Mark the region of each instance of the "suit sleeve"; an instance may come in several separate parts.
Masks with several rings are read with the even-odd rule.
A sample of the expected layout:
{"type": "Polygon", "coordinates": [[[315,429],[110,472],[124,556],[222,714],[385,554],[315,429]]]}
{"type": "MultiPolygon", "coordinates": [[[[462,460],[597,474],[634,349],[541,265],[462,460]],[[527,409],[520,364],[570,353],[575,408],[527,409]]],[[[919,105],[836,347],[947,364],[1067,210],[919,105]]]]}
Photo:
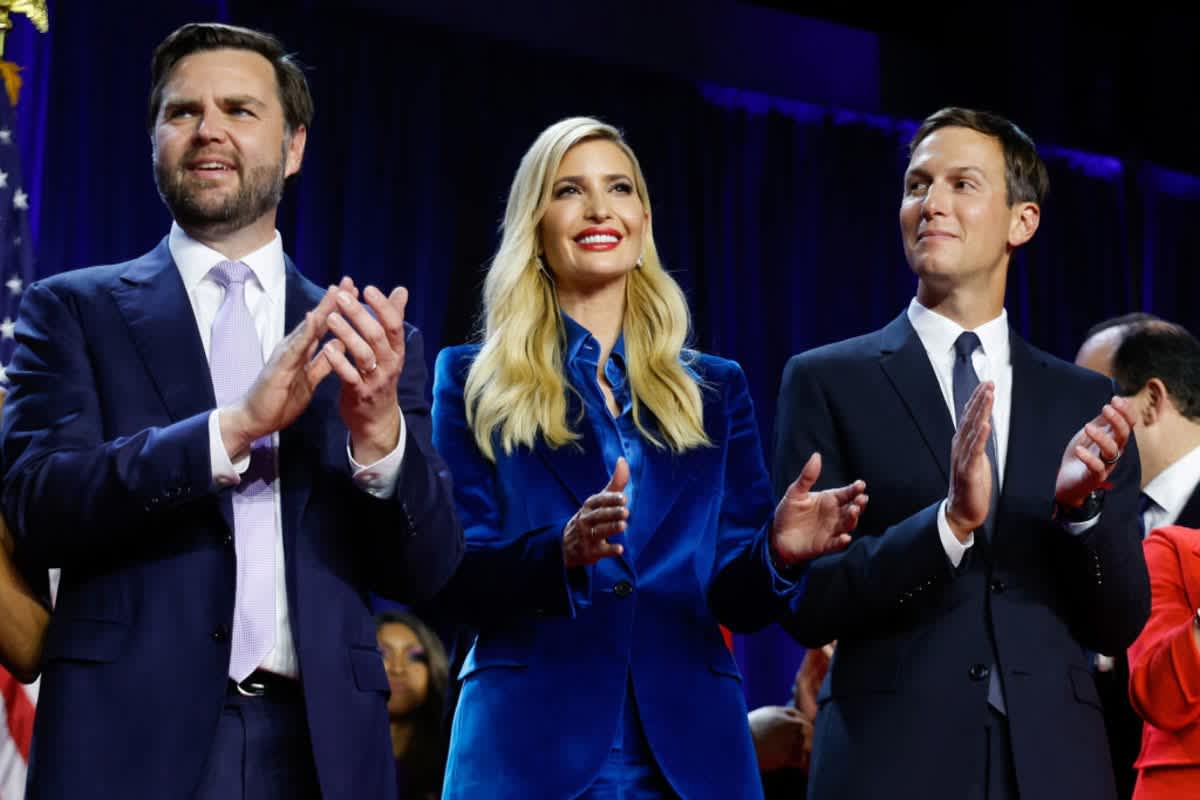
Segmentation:
{"type": "Polygon", "coordinates": [[[357,492],[356,501],[375,511],[371,525],[375,552],[374,563],[379,566],[376,589],[383,595],[412,602],[425,602],[444,586],[461,560],[464,547],[463,533],[453,507],[453,487],[450,470],[433,446],[430,403],[427,398],[428,377],[422,335],[416,327],[408,326],[405,365],[398,382],[397,395],[407,430],[407,437],[394,495],[385,501],[363,492],[357,492]]]}
{"type": "Polygon", "coordinates": [[[1143,719],[1160,729],[1177,732],[1194,725],[1200,718],[1200,649],[1196,641],[1196,608],[1187,591],[1187,576],[1197,569],[1193,552],[1178,547],[1177,534],[1187,529],[1171,528],[1154,532],[1145,540],[1144,549],[1151,579],[1152,608],[1148,623],[1128,651],[1130,668],[1130,698],[1135,709],[1143,719]]]}
{"type": "Polygon", "coordinates": [[[744,374],[735,364],[724,388],[726,395],[724,423],[727,455],[722,471],[721,496],[713,579],[708,592],[709,605],[720,622],[731,629],[742,632],[754,631],[775,620],[787,611],[788,601],[804,591],[804,572],[791,581],[782,580],[770,565],[770,532],[773,520],[770,483],[765,464],[752,401],[744,374]]]}
{"type": "Polygon", "coordinates": [[[433,425],[434,442],[455,475],[454,502],[464,530],[466,550],[460,567],[437,601],[459,620],[480,624],[510,616],[529,614],[574,615],[574,589],[586,593],[590,572],[581,568],[568,571],[563,562],[562,538],[567,519],[531,530],[513,533],[505,530],[496,464],[484,457],[467,422],[464,395],[465,380],[470,361],[459,350],[447,349],[440,354],[435,369],[433,425]]]}
{"type": "MultiPolygon", "coordinates": [[[[877,628],[916,609],[920,594],[952,579],[954,574],[936,530],[939,501],[873,535],[857,534],[845,550],[816,558],[808,564],[805,591],[794,596],[784,626],[805,647],[817,647],[842,637],[877,628]]],[[[845,439],[812,359],[804,354],[791,358],[784,372],[777,411],[773,480],[777,497],[782,495],[813,452],[822,454],[822,471],[815,488],[819,490],[849,483],[860,476],[851,474],[844,460],[845,439]]],[[[859,530],[872,510],[869,503],[859,530]]]]}
{"type": "MultiPolygon", "coordinates": [[[[1085,647],[1104,653],[1117,653],[1129,647],[1141,631],[1150,613],[1150,585],[1137,518],[1137,501],[1140,483],[1140,465],[1135,438],[1131,436],[1118,465],[1110,477],[1110,486],[1097,524],[1079,536],[1073,536],[1049,522],[1060,549],[1059,572],[1072,600],[1071,623],[1074,634],[1085,647]]],[[[1094,404],[1098,410],[1111,395],[1102,391],[1094,404]]]]}
{"type": "Polygon", "coordinates": [[[34,560],[55,567],[111,551],[118,537],[148,530],[145,523],[179,505],[213,492],[206,412],[163,427],[147,427],[131,435],[105,440],[87,338],[73,309],[71,296],[60,296],[42,284],[32,284],[26,291],[16,332],[17,348],[7,373],[12,384],[3,419],[4,476],[3,503],[10,527],[34,560]]]}

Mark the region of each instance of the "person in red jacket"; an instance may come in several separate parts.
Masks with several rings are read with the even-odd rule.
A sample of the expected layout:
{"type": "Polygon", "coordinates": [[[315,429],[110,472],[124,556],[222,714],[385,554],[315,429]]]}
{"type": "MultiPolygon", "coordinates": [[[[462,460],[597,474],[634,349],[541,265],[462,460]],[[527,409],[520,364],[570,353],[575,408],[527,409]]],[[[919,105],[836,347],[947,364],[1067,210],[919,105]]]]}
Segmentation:
{"type": "Polygon", "coordinates": [[[1135,765],[1139,772],[1133,800],[1200,797],[1200,719],[1200,624],[1196,615],[1200,604],[1200,530],[1178,526],[1169,526],[1153,530],[1143,545],[1151,581],[1152,609],[1147,625],[1128,651],[1130,667],[1130,698],[1135,709],[1145,722],[1140,753],[1135,765]]]}

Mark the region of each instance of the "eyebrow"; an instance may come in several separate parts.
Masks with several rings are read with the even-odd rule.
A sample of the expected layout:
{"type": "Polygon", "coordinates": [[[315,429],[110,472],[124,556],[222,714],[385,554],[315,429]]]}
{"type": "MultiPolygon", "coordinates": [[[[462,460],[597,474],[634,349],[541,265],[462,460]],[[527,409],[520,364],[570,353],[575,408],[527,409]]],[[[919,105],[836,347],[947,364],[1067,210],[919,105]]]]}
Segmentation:
{"type": "MultiPolygon", "coordinates": [[[[223,107],[238,106],[266,107],[266,103],[251,95],[238,94],[218,98],[219,105],[223,107]]],[[[163,110],[171,110],[196,106],[201,104],[201,100],[194,97],[179,96],[163,101],[163,110]]]]}
{"type": "MultiPolygon", "coordinates": [[[[972,165],[951,166],[946,172],[952,174],[974,173],[985,179],[988,177],[982,168],[972,165]]],[[[905,177],[917,176],[930,177],[930,172],[926,169],[922,167],[917,167],[906,170],[905,177]]]]}
{"type": "MultiPolygon", "coordinates": [[[[580,183],[586,180],[586,176],[575,175],[570,176],[564,176],[555,181],[555,183],[568,182],[580,183]]],[[[604,180],[608,181],[625,180],[632,182],[632,178],[622,173],[615,173],[603,176],[604,180]]]]}
{"type": "Polygon", "coordinates": [[[236,105],[265,107],[266,103],[254,96],[250,95],[232,95],[219,98],[219,102],[223,105],[236,105]]]}

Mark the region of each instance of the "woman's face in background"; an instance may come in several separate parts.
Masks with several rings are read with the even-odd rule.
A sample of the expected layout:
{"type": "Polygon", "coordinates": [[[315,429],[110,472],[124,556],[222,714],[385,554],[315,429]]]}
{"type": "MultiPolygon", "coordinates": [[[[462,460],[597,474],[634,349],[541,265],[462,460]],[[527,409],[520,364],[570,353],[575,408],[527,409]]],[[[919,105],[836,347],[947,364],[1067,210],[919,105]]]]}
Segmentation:
{"type": "Polygon", "coordinates": [[[426,699],[429,688],[430,676],[427,653],[414,632],[408,626],[401,623],[386,623],[377,629],[378,644],[382,654],[391,694],[387,706],[389,716],[396,717],[410,716],[422,706],[426,699]]]}

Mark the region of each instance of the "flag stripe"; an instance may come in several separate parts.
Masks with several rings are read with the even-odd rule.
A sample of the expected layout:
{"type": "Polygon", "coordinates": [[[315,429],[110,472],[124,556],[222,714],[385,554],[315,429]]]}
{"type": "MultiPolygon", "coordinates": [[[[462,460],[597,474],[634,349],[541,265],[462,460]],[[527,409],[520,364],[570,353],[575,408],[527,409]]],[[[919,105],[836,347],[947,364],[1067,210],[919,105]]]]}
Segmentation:
{"type": "MultiPolygon", "coordinates": [[[[0,387],[8,383],[6,369],[15,347],[15,330],[23,290],[37,277],[28,222],[28,212],[31,200],[22,183],[18,149],[15,140],[15,99],[0,89],[0,387]]],[[[0,668],[0,694],[3,698],[0,711],[3,716],[0,726],[0,800],[19,800],[23,797],[37,697],[37,684],[27,687],[0,668]]],[[[15,73],[17,68],[6,63],[5,68],[15,73]]]]}
{"type": "Polygon", "coordinates": [[[0,692],[3,696],[7,729],[11,738],[17,746],[23,760],[28,761],[35,711],[34,706],[23,685],[0,666],[0,692]]]}
{"type": "Polygon", "coordinates": [[[1,730],[8,735],[0,735],[0,800],[21,800],[24,796],[30,739],[32,728],[33,706],[25,687],[0,667],[0,684],[5,703],[0,704],[0,713],[4,718],[1,730]],[[27,723],[20,722],[20,718],[25,714],[24,708],[28,708],[27,723]],[[24,735],[17,733],[23,730],[24,735]]]}

